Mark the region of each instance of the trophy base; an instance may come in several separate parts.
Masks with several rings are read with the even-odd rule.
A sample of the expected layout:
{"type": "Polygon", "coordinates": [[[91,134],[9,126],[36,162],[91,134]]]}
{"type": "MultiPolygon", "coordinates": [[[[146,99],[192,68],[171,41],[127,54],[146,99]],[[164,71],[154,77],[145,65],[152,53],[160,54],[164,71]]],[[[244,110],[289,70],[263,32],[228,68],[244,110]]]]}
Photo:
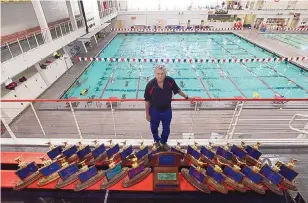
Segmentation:
{"type": "Polygon", "coordinates": [[[64,187],[78,180],[79,174],[83,172],[84,172],[81,168],[78,172],[70,176],[68,179],[64,180],[60,179],[56,185],[55,186],[56,189],[59,189],[64,187]]]}
{"type": "Polygon", "coordinates": [[[184,178],[196,188],[201,191],[205,193],[210,193],[211,191],[207,186],[205,183],[202,183],[198,181],[194,178],[189,175],[189,170],[184,168],[181,170],[181,174],[182,173],[184,178]]]}
{"type": "Polygon", "coordinates": [[[215,160],[219,159],[219,161],[226,165],[228,165],[232,167],[234,164],[232,161],[233,160],[228,160],[223,157],[219,155],[215,155],[214,158],[215,160]]]}
{"type": "Polygon", "coordinates": [[[113,160],[119,162],[116,160],[119,160],[120,156],[120,152],[118,152],[111,157],[112,158],[106,157],[105,161],[104,159],[102,165],[106,165],[110,164],[110,160],[113,160]]]}
{"type": "Polygon", "coordinates": [[[92,158],[89,162],[89,165],[94,165],[103,160],[106,159],[107,155],[107,153],[105,152],[101,154],[97,157],[96,158],[92,158]]]}
{"type": "Polygon", "coordinates": [[[214,160],[212,160],[203,155],[201,155],[201,161],[202,161],[210,165],[215,165],[215,164],[214,160]]]}
{"type": "Polygon", "coordinates": [[[42,177],[42,174],[38,171],[34,173],[29,176],[23,180],[20,181],[14,186],[13,190],[19,190],[23,189],[28,186],[28,185],[32,183],[41,177],[42,177]]]}
{"type": "Polygon", "coordinates": [[[130,187],[144,180],[151,172],[151,168],[145,168],[145,170],[141,172],[141,173],[137,175],[133,178],[132,179],[126,178],[122,183],[122,187],[126,188],[129,187],[130,187]]]}
{"type": "Polygon", "coordinates": [[[225,175],[225,180],[224,182],[228,185],[232,187],[234,189],[238,191],[243,193],[247,191],[245,186],[243,184],[236,182],[232,179],[226,176],[225,175]]]}
{"type": "Polygon", "coordinates": [[[240,163],[236,160],[240,160],[238,161],[242,162],[246,163],[246,160],[245,159],[241,159],[237,157],[234,155],[232,156],[232,160],[235,164],[240,165],[240,163]]]}
{"type": "Polygon", "coordinates": [[[248,166],[256,166],[258,164],[258,160],[257,160],[249,155],[247,154],[245,159],[248,166]]]}
{"type": "Polygon", "coordinates": [[[291,190],[296,191],[297,191],[297,187],[294,182],[290,182],[290,181],[284,178],[281,182],[280,184],[285,187],[291,190]]]}
{"type": "Polygon", "coordinates": [[[184,160],[185,158],[187,162],[188,161],[187,165],[188,164],[198,166],[198,162],[194,157],[189,154],[184,154],[184,160]]]}
{"type": "Polygon", "coordinates": [[[228,189],[226,188],[222,185],[217,182],[217,181],[210,177],[206,177],[206,181],[208,184],[209,185],[216,189],[217,191],[223,194],[227,194],[228,193],[228,189]]]}
{"type": "Polygon", "coordinates": [[[42,180],[41,178],[37,184],[39,186],[43,186],[48,184],[56,180],[60,177],[58,173],[56,172],[46,177],[43,177],[42,180]]]}
{"type": "Polygon", "coordinates": [[[261,195],[265,194],[265,191],[263,187],[262,186],[255,183],[246,177],[244,177],[242,181],[243,184],[248,187],[252,190],[259,194],[263,194],[261,195]]]}
{"type": "Polygon", "coordinates": [[[273,192],[278,195],[283,196],[283,192],[278,186],[274,184],[269,180],[265,177],[263,179],[263,183],[267,188],[273,192]]]}
{"type": "Polygon", "coordinates": [[[126,168],[122,168],[122,171],[110,180],[108,182],[107,178],[104,179],[102,185],[101,183],[100,189],[106,189],[116,184],[117,183],[126,176],[128,169],[129,168],[124,167],[126,168]]]}
{"type": "Polygon", "coordinates": [[[81,191],[91,186],[99,181],[104,177],[105,173],[105,171],[98,171],[96,175],[92,177],[88,180],[82,183],[80,182],[75,185],[74,190],[74,191],[78,192],[76,191],[81,191]]]}
{"type": "Polygon", "coordinates": [[[77,154],[75,154],[67,158],[67,162],[70,163],[72,163],[78,161],[78,157],[77,154]]]}

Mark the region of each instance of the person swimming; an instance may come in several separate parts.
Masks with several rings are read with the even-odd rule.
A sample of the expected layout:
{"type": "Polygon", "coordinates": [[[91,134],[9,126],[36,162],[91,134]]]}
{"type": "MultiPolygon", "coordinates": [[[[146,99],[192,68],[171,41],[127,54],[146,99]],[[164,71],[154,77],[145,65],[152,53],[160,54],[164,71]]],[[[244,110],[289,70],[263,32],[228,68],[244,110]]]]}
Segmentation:
{"type": "Polygon", "coordinates": [[[85,96],[88,92],[88,90],[89,88],[82,90],[80,94],[81,96],[85,96]]]}
{"type": "Polygon", "coordinates": [[[147,83],[148,82],[149,82],[150,79],[148,75],[146,78],[147,83]]]}
{"type": "Polygon", "coordinates": [[[122,99],[126,99],[126,94],[123,94],[122,97],[122,99]]]}
{"type": "Polygon", "coordinates": [[[185,87],[185,85],[183,81],[180,81],[180,87],[183,88],[185,87]]]}
{"type": "Polygon", "coordinates": [[[128,81],[125,81],[125,87],[128,87],[128,81]]]}

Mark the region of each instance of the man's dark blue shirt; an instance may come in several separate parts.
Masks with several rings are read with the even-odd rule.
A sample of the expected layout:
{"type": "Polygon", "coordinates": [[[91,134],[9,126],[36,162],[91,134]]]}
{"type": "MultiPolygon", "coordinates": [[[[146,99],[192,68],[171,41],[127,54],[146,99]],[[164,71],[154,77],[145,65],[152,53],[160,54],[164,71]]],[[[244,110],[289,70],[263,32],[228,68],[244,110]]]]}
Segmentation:
{"type": "Polygon", "coordinates": [[[161,89],[158,85],[156,78],[155,78],[148,82],[147,86],[146,87],[144,95],[145,101],[148,101],[152,107],[159,111],[164,111],[170,108],[171,106],[171,102],[173,94],[177,94],[181,91],[174,79],[168,76],[166,76],[164,80],[163,89],[161,89]]]}

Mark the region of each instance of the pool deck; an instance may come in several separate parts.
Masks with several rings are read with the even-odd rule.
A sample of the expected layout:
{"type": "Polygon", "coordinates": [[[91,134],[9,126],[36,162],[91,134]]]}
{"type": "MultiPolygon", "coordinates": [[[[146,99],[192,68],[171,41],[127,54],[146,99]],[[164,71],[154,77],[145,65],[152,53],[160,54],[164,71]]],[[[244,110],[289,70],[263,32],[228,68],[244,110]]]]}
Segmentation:
{"type": "MultiPolygon", "coordinates": [[[[194,132],[191,138],[208,139],[216,136],[220,139],[227,131],[234,112],[234,107],[229,103],[216,102],[206,103],[195,112],[188,102],[179,104],[174,102],[173,106],[176,110],[174,111],[171,129],[171,137],[174,139],[180,139],[187,135],[187,133],[194,132]]],[[[291,130],[288,126],[288,122],[295,113],[300,113],[308,110],[308,104],[292,103],[283,106],[283,110],[278,106],[274,106],[269,102],[261,105],[265,110],[254,109],[256,104],[245,104],[244,110],[239,120],[234,136],[236,138],[253,138],[257,139],[266,138],[296,138],[299,133],[291,130]],[[268,125],[266,119],[269,118],[276,120],[272,125],[268,125]],[[252,125],[255,129],[250,129],[252,125]]],[[[79,106],[75,112],[77,120],[84,138],[110,138],[114,133],[112,115],[110,110],[103,102],[98,109],[95,103],[88,104],[84,103],[79,106]]],[[[51,138],[79,138],[72,114],[69,109],[58,103],[48,104],[39,104],[34,104],[47,136],[51,138]]],[[[148,123],[145,119],[143,102],[136,103],[121,103],[114,113],[117,132],[117,138],[133,139],[148,138],[152,138],[148,123]]],[[[83,61],[77,63],[73,66],[39,97],[41,99],[59,98],[66,90],[83,72],[91,62],[83,61]]],[[[308,55],[286,45],[278,43],[268,39],[257,33],[246,31],[234,31],[234,33],[239,35],[272,51],[284,57],[308,55]]],[[[44,137],[31,109],[28,108],[17,118],[12,122],[11,127],[18,137],[44,137]]],[[[117,34],[113,32],[100,42],[90,51],[81,57],[95,57],[117,34]]],[[[304,62],[299,62],[299,65],[308,68],[308,60],[304,62]]],[[[303,126],[308,121],[304,119],[296,125],[303,126]]],[[[7,133],[1,137],[10,137],[7,133]]]]}

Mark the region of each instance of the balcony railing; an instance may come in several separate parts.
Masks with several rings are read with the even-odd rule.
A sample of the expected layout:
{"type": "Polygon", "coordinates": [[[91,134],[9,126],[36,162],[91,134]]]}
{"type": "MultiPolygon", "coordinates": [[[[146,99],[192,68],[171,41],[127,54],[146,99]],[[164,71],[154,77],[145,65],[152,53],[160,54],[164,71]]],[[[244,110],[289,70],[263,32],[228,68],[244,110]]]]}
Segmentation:
{"type": "MultiPolygon", "coordinates": [[[[42,30],[37,30],[30,33],[25,33],[24,35],[20,35],[5,42],[1,44],[1,62],[3,62],[9,60],[26,52],[30,50],[38,47],[48,42],[47,37],[46,37],[49,29],[53,40],[57,39],[66,35],[74,31],[71,21],[70,20],[54,25],[50,26],[48,29],[42,30]]],[[[84,25],[83,24],[81,18],[75,20],[77,20],[77,27],[80,28],[84,25]]]]}
{"type": "MultiPolygon", "coordinates": [[[[123,140],[136,144],[141,140],[145,140],[148,144],[152,143],[152,136],[149,125],[145,118],[144,101],[140,99],[122,99],[112,98],[110,99],[79,99],[57,100],[2,100],[2,115],[1,119],[5,127],[2,136],[2,143],[39,145],[48,140],[58,143],[67,140],[76,141],[80,139],[88,140],[99,139],[105,141],[110,139],[123,140]],[[8,121],[21,106],[30,106],[9,124],[8,121]]],[[[170,143],[175,144],[177,140],[185,144],[194,141],[205,144],[209,141],[216,143],[223,143],[230,142],[236,143],[243,140],[248,143],[259,141],[269,145],[308,145],[308,139],[304,139],[308,136],[308,115],[302,114],[308,111],[308,99],[225,99],[197,99],[190,101],[179,99],[173,99],[173,119],[171,125],[170,143]]]]}

